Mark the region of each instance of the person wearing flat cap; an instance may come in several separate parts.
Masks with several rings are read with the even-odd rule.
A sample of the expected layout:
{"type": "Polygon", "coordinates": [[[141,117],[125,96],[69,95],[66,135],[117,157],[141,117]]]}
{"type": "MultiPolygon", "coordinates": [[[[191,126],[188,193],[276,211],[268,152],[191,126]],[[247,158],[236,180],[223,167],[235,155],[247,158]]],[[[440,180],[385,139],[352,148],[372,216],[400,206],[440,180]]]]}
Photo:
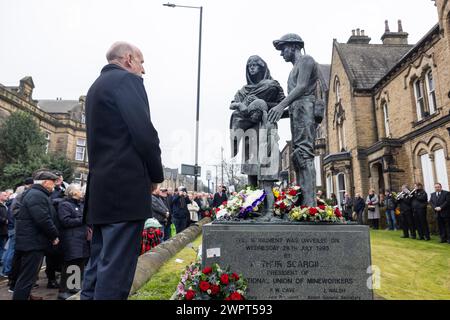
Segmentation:
{"type": "Polygon", "coordinates": [[[56,246],[59,242],[58,238],[59,234],[53,219],[55,215],[54,208],[49,197],[55,188],[55,182],[60,178],[48,170],[38,170],[33,177],[34,183],[30,189],[23,195],[22,204],[16,218],[16,254],[21,255],[21,264],[16,283],[14,289],[13,300],[32,300],[37,298],[30,295],[33,286],[36,280],[45,250],[52,245],[56,246]]]}
{"type": "Polygon", "coordinates": [[[315,112],[320,110],[317,96],[320,80],[320,71],[318,65],[312,57],[301,52],[304,50],[304,42],[299,35],[291,33],[285,35],[278,40],[273,41],[273,45],[277,50],[281,51],[281,55],[287,63],[293,63],[293,68],[289,76],[288,83],[288,96],[276,106],[269,111],[269,121],[276,124],[283,116],[288,108],[290,117],[293,149],[292,157],[297,179],[297,184],[302,185],[304,198],[303,196],[302,205],[313,207],[316,205],[315,186],[316,179],[315,174],[315,166],[314,162],[315,156],[314,144],[316,139],[316,132],[317,124],[321,122],[323,118],[319,117],[320,112],[315,112]]]}

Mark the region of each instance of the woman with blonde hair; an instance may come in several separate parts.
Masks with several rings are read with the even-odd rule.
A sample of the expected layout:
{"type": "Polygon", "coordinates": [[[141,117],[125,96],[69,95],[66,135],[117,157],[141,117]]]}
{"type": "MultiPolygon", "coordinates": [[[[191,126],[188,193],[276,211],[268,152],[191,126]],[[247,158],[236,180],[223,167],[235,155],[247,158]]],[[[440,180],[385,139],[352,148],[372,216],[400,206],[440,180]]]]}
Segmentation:
{"type": "Polygon", "coordinates": [[[89,231],[89,227],[84,223],[83,218],[82,189],[80,185],[76,184],[72,184],[67,187],[65,193],[66,197],[60,203],[58,207],[58,217],[61,228],[60,233],[61,244],[64,255],[64,260],[61,275],[61,279],[58,299],[65,300],[73,294],[77,292],[82,287],[74,288],[68,288],[68,278],[74,271],[67,270],[70,267],[76,267],[77,269],[75,274],[80,276],[79,281],[80,286],[85,265],[90,255],[89,231]]]}
{"type": "Polygon", "coordinates": [[[374,189],[370,189],[368,197],[367,195],[366,203],[368,208],[368,218],[370,226],[374,229],[378,230],[379,228],[380,213],[379,202],[380,204],[379,198],[376,193],[374,189]]]}

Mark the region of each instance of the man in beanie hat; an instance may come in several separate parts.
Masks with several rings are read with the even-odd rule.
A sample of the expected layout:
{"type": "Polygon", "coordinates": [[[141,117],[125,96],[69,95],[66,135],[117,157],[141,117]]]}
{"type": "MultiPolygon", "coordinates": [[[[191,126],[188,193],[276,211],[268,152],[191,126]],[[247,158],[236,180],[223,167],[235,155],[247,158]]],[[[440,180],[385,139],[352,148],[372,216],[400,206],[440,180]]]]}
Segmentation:
{"type": "Polygon", "coordinates": [[[293,148],[293,152],[292,156],[297,178],[297,184],[302,186],[304,195],[302,205],[313,207],[316,205],[315,196],[315,189],[316,177],[314,159],[315,159],[314,144],[316,137],[316,130],[317,126],[316,122],[314,109],[316,104],[317,85],[319,80],[319,73],[318,66],[314,59],[310,56],[302,53],[304,49],[304,42],[301,37],[296,34],[288,34],[273,42],[275,48],[281,52],[281,56],[288,62],[293,64],[293,68],[290,74],[288,82],[288,96],[280,103],[269,111],[269,121],[276,124],[282,117],[286,109],[289,108],[293,148]]]}
{"type": "Polygon", "coordinates": [[[48,170],[40,170],[34,174],[34,183],[30,190],[23,196],[22,205],[16,217],[16,253],[21,256],[21,265],[17,281],[14,288],[13,300],[22,300],[35,299],[30,294],[32,288],[36,280],[45,251],[49,245],[57,245],[59,242],[58,235],[58,231],[52,219],[54,215],[54,209],[49,198],[55,187],[55,181],[60,178],[48,170]]]}

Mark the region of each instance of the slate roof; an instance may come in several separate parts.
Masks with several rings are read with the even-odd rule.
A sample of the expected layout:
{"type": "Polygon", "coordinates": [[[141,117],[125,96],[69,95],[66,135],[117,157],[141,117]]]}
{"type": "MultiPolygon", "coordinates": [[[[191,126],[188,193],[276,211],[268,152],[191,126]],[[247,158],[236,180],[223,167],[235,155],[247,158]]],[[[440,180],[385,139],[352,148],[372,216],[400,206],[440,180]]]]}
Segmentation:
{"type": "MultiPolygon", "coordinates": [[[[330,77],[331,71],[331,65],[327,64],[319,64],[319,68],[323,76],[326,81],[326,83],[325,83],[327,86],[328,87],[330,77]]],[[[326,88],[328,89],[330,88],[326,88]]]]}
{"type": "Polygon", "coordinates": [[[350,79],[356,89],[372,89],[378,81],[382,79],[402,58],[407,53],[415,46],[411,45],[394,45],[372,44],[344,44],[335,42],[335,46],[350,79]]]}
{"type": "Polygon", "coordinates": [[[38,102],[38,106],[44,111],[50,113],[67,113],[71,110],[81,105],[79,101],[80,100],[39,100],[38,102]]]}

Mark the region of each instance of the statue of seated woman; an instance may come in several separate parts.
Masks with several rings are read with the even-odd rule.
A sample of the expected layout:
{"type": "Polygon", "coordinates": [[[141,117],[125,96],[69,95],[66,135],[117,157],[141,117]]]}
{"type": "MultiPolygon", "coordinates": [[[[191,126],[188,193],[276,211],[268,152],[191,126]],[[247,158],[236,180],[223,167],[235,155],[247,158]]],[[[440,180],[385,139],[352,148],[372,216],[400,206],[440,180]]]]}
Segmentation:
{"type": "MultiPolygon", "coordinates": [[[[258,134],[261,129],[268,129],[270,139],[271,129],[276,129],[276,125],[271,125],[267,120],[267,115],[270,109],[279,104],[285,97],[283,90],[279,83],[271,77],[270,72],[265,61],[258,56],[251,56],[248,60],[246,67],[246,72],[247,84],[237,92],[229,109],[234,110],[231,118],[230,125],[232,140],[232,158],[238,154],[241,137],[235,130],[241,130],[245,132],[251,129],[255,129],[256,135],[248,135],[244,141],[242,173],[249,175],[249,184],[256,186],[261,170],[258,153],[262,142],[266,141],[266,137],[259,139],[258,134]],[[256,145],[256,152],[254,152],[255,148],[250,147],[256,145]]],[[[267,147],[266,143],[262,146],[267,147]]]]}

